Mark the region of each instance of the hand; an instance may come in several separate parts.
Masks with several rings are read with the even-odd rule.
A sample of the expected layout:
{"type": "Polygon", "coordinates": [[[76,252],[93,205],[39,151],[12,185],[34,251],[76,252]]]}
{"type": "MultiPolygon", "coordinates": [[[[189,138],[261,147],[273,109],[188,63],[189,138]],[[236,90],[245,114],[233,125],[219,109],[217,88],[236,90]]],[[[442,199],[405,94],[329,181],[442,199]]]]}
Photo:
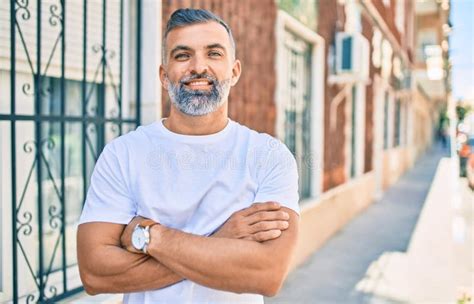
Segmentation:
{"type": "Polygon", "coordinates": [[[233,213],[229,219],[211,236],[214,237],[239,239],[243,239],[262,242],[278,238],[284,230],[286,230],[289,226],[288,222],[289,218],[289,214],[279,209],[282,207],[277,202],[266,202],[264,203],[254,203],[249,207],[233,213]]]}
{"type": "Polygon", "coordinates": [[[155,223],[155,222],[149,219],[139,216],[135,216],[125,228],[122,233],[121,238],[121,243],[122,247],[126,249],[127,251],[135,253],[143,253],[143,252],[136,249],[135,248],[132,244],[131,240],[132,238],[132,234],[135,228],[138,224],[141,224],[141,226],[147,226],[155,223]]]}

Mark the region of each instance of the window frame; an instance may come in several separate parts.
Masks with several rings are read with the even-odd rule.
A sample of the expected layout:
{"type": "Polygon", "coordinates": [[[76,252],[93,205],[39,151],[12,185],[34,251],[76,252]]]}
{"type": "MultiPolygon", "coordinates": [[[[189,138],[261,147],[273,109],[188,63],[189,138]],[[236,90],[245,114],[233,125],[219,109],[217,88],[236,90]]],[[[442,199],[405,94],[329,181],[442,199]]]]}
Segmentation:
{"type": "Polygon", "coordinates": [[[309,131],[311,135],[311,144],[310,159],[305,164],[311,166],[311,183],[310,198],[314,198],[320,196],[322,192],[323,172],[324,127],[324,87],[325,81],[324,77],[325,73],[325,40],[316,33],[287,13],[282,10],[278,10],[276,26],[276,36],[277,42],[275,68],[277,76],[275,95],[276,111],[277,112],[275,134],[282,141],[285,137],[285,116],[286,100],[284,100],[285,79],[283,76],[285,72],[284,39],[285,31],[289,31],[298,36],[311,45],[311,78],[310,82],[312,90],[311,95],[311,130],[309,131]]]}

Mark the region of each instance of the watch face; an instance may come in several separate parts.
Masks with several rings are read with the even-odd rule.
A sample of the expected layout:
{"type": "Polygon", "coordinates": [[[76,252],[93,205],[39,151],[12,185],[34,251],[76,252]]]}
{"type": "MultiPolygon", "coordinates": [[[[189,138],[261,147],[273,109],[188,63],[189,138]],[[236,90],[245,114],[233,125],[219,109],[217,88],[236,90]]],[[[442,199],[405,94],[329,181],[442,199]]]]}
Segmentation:
{"type": "Polygon", "coordinates": [[[146,243],[146,237],[144,233],[144,229],[140,227],[136,229],[135,229],[133,233],[132,234],[132,245],[138,250],[142,250],[146,243]]]}

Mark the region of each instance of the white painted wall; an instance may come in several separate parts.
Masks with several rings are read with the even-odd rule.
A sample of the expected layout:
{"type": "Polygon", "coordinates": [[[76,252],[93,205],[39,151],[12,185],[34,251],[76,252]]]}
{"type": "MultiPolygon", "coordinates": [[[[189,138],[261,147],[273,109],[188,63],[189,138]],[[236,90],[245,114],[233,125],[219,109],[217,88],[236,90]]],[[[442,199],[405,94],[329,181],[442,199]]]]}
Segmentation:
{"type": "Polygon", "coordinates": [[[161,116],[161,83],[159,77],[159,67],[161,63],[161,28],[162,12],[161,1],[148,0],[143,1],[142,20],[142,51],[141,55],[142,59],[142,97],[141,104],[142,124],[145,125],[158,120],[161,116]]]}

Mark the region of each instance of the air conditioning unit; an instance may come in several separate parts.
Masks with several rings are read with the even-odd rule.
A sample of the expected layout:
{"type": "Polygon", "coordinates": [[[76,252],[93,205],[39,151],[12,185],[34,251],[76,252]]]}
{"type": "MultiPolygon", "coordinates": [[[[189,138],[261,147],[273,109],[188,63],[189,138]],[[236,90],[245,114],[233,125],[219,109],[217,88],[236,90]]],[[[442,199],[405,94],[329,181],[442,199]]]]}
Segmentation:
{"type": "Polygon", "coordinates": [[[347,81],[369,81],[370,47],[368,40],[360,33],[337,32],[336,34],[335,57],[335,71],[337,78],[341,78],[347,81]]]}

